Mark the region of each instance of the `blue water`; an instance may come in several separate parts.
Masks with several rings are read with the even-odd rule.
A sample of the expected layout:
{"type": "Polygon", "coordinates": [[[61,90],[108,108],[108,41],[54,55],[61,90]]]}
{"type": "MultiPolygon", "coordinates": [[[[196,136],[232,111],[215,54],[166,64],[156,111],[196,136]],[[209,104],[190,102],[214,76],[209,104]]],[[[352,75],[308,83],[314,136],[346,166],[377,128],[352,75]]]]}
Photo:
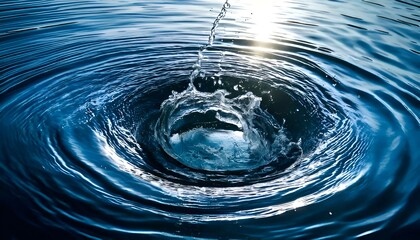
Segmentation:
{"type": "Polygon", "coordinates": [[[0,238],[5,239],[301,239],[417,239],[420,234],[420,155],[418,149],[420,145],[420,2],[415,0],[309,1],[230,0],[225,13],[221,9],[225,1],[98,1],[6,1],[0,4],[0,238]]]}

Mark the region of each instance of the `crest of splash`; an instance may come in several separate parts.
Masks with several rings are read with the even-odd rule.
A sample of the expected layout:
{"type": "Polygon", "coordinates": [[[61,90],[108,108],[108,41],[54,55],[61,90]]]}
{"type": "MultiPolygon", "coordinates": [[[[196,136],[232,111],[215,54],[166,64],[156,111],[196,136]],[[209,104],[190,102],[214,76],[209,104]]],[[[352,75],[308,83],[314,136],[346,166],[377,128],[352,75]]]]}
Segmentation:
{"type": "Polygon", "coordinates": [[[195,169],[211,171],[226,171],[249,170],[265,165],[277,159],[280,155],[284,155],[287,150],[287,139],[283,133],[283,127],[268,113],[260,108],[261,99],[250,92],[234,98],[229,98],[230,93],[222,89],[210,93],[198,91],[194,85],[194,81],[200,74],[203,54],[213,43],[220,20],[225,16],[230,4],[226,1],[214,22],[207,43],[199,48],[197,59],[193,67],[188,88],[180,93],[174,92],[161,104],[161,114],[156,127],[156,134],[160,144],[166,153],[184,165],[195,169]]]}

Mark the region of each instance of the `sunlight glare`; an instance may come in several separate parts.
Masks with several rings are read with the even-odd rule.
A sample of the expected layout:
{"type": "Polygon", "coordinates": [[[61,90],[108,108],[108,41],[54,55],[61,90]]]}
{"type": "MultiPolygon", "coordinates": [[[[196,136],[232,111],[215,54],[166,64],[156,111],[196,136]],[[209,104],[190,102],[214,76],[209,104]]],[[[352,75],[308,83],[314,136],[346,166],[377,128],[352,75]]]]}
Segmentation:
{"type": "Polygon", "coordinates": [[[276,23],[275,22],[277,13],[276,12],[276,6],[275,8],[276,0],[265,0],[255,1],[249,0],[249,5],[251,8],[252,15],[250,20],[252,24],[250,31],[254,34],[255,40],[264,41],[270,40],[276,27],[276,23]]]}

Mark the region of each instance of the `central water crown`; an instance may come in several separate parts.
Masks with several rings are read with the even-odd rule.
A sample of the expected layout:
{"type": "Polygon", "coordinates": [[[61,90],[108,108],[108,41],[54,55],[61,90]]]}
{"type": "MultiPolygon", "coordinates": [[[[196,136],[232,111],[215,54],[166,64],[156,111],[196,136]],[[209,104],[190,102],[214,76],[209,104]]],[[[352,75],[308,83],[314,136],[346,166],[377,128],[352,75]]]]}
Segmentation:
{"type": "Polygon", "coordinates": [[[191,168],[210,171],[226,171],[249,170],[269,163],[285,152],[286,138],[282,131],[282,129],[270,115],[260,109],[260,103],[261,99],[250,92],[235,98],[228,98],[229,93],[224,90],[218,90],[212,93],[200,92],[192,87],[180,93],[174,93],[162,104],[160,117],[156,129],[156,134],[165,152],[178,161],[191,168]]]}

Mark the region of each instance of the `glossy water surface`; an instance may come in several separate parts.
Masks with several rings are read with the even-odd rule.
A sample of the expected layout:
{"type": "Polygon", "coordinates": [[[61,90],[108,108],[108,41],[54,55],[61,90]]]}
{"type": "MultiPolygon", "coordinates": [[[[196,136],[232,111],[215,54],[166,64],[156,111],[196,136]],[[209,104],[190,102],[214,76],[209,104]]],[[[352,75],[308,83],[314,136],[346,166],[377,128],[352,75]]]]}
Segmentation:
{"type": "Polygon", "coordinates": [[[225,12],[220,10],[225,1],[107,1],[58,1],[3,1],[0,5],[0,182],[1,239],[151,239],[155,238],[234,239],[335,239],[363,237],[375,239],[399,238],[414,239],[420,235],[420,155],[418,150],[420,135],[420,1],[364,0],[360,1],[230,0],[225,12]]]}

